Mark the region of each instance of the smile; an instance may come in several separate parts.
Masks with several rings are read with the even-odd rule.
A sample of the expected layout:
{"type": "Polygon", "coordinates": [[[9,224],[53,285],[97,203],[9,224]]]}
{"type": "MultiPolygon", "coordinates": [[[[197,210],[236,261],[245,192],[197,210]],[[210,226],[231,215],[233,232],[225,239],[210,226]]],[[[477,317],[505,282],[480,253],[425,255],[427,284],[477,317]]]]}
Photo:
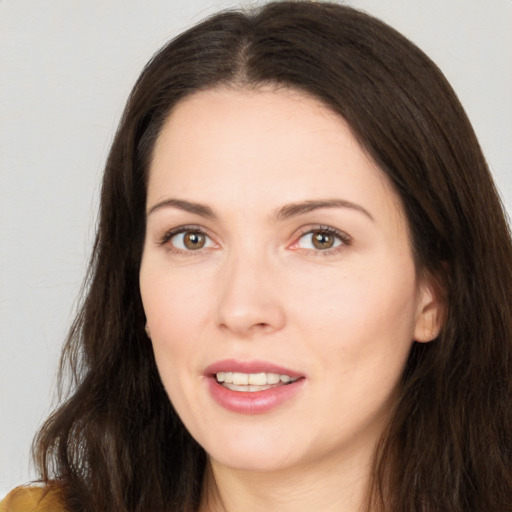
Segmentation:
{"type": "Polygon", "coordinates": [[[262,372],[256,373],[228,372],[217,372],[215,375],[217,382],[224,387],[233,391],[250,392],[255,392],[262,391],[294,382],[297,378],[284,374],[262,372]]]}
{"type": "Polygon", "coordinates": [[[304,373],[269,362],[260,360],[244,361],[233,359],[225,359],[208,366],[203,373],[209,394],[218,405],[229,411],[240,414],[263,414],[284,406],[295,399],[305,387],[307,379],[304,373]]]}

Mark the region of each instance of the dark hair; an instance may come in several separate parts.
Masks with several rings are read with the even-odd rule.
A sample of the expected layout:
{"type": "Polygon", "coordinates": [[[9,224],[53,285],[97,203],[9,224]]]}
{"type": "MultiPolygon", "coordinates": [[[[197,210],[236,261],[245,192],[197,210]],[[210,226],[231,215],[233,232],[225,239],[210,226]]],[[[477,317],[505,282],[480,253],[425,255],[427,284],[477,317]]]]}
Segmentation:
{"type": "Polygon", "coordinates": [[[318,98],[347,121],[362,147],[389,178],[401,198],[408,220],[417,269],[435,277],[445,302],[444,326],[436,342],[413,345],[404,373],[396,410],[376,452],[369,502],[375,511],[512,511],[512,324],[512,257],[510,235],[501,204],[473,130],[457,98],[441,72],[419,49],[386,24],[352,8],[329,3],[296,2],[271,3],[253,12],[223,12],[199,24],[167,44],[145,68],[131,94],[108,159],[103,182],[99,223],[82,306],[68,337],[62,364],[73,369],[74,389],[67,401],[49,418],[36,439],[35,454],[44,482],[56,481],[62,486],[70,511],[192,511],[198,507],[206,460],[205,454],[184,428],[164,391],[144,329],[145,319],[139,292],[138,275],[145,232],[146,181],[152,149],[164,121],[178,101],[196,91],[217,86],[253,88],[264,85],[297,89],[318,98]]]}

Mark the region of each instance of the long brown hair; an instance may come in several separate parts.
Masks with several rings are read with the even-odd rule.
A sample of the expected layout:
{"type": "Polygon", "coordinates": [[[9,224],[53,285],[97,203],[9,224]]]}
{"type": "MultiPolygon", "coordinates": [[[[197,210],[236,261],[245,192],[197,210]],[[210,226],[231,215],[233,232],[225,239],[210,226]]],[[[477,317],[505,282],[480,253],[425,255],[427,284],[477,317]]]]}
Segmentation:
{"type": "Polygon", "coordinates": [[[346,119],[360,143],[394,185],[403,202],[418,270],[436,277],[446,304],[444,326],[436,342],[413,345],[404,373],[396,410],[377,450],[368,502],[375,511],[512,511],[512,255],[510,235],[500,200],[474,133],[460,103],[441,72],[417,47],[384,23],[354,9],[328,2],[274,2],[250,13],[224,12],[204,21],[167,44],[148,64],[132,91],[110,153],[104,174],[99,224],[82,305],[65,346],[63,368],[71,367],[75,379],[73,392],[41,429],[35,443],[35,459],[45,482],[56,481],[62,486],[70,511],[194,511],[199,504],[206,455],[183,427],[161,385],[151,347],[144,331],[144,316],[137,282],[145,229],[146,180],[151,152],[164,120],[178,100],[196,91],[214,86],[255,87],[264,84],[291,87],[315,96],[346,119]]]}

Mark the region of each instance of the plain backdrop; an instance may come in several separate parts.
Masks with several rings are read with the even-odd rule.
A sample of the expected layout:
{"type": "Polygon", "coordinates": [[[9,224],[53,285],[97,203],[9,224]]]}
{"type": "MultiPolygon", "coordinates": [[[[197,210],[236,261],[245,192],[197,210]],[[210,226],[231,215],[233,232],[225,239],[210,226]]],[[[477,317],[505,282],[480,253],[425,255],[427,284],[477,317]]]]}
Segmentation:
{"type": "MultiPolygon", "coordinates": [[[[216,10],[238,5],[249,6],[262,3],[197,0],[0,0],[0,492],[0,496],[14,486],[35,478],[28,461],[33,434],[55,402],[54,390],[59,352],[74,311],[94,233],[99,182],[103,164],[127,95],[144,64],[164,42],[216,10]]],[[[512,0],[349,0],[345,3],[358,7],[382,18],[418,44],[443,70],[454,87],[474,125],[508,211],[512,206],[512,43],[512,0]]]]}

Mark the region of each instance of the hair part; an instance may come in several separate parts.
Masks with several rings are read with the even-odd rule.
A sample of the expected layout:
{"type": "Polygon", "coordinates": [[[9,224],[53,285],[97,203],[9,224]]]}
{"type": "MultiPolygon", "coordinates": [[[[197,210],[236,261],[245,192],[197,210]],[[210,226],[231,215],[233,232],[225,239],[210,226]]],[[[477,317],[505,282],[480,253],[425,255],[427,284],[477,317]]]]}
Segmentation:
{"type": "Polygon", "coordinates": [[[400,512],[449,510],[454,512],[512,510],[511,398],[512,394],[512,280],[510,235],[500,200],[475,135],[459,101],[441,72],[416,46],[382,22],[354,9],[329,2],[273,2],[251,13],[225,12],[211,17],[168,43],[147,65],[132,91],[108,158],[103,181],[99,222],[82,305],[66,343],[62,365],[73,370],[76,383],[73,393],[48,420],[35,440],[35,459],[45,483],[55,480],[63,487],[70,511],[194,511],[199,504],[206,459],[204,451],[189,435],[172,407],[160,381],[151,346],[144,332],[145,319],[137,280],[145,232],[146,187],[153,148],[163,125],[175,105],[186,96],[211,87],[287,87],[314,96],[347,121],[359,143],[391,181],[405,208],[417,269],[435,278],[446,305],[443,329],[434,343],[412,345],[394,414],[376,452],[368,503],[372,510],[400,512]]]}

